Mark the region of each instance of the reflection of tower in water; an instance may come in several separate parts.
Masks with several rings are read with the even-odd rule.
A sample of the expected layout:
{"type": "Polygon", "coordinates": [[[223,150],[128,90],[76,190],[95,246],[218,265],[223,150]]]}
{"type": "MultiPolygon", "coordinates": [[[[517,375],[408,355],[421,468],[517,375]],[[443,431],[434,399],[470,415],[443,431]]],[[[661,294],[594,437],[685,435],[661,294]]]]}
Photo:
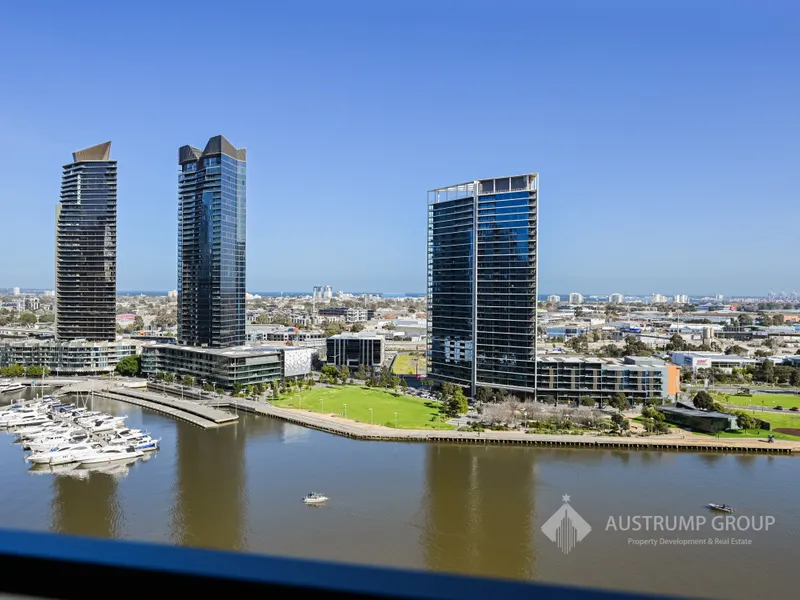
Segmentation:
{"type": "Polygon", "coordinates": [[[123,514],[117,498],[117,481],[113,476],[100,473],[92,473],[83,478],[66,475],[54,475],[53,484],[52,531],[58,533],[108,538],[115,538],[119,536],[123,514]]]}
{"type": "Polygon", "coordinates": [[[535,575],[533,540],[534,500],[534,453],[516,448],[443,445],[432,445],[427,448],[427,469],[426,522],[423,538],[426,566],[432,570],[466,573],[487,576],[529,579],[535,575]]]}
{"type": "Polygon", "coordinates": [[[203,430],[185,423],[179,423],[177,427],[177,486],[173,511],[172,540],[181,545],[221,549],[243,549],[246,545],[247,498],[246,463],[246,441],[261,437],[282,437],[283,423],[272,419],[257,418],[242,414],[238,423],[215,429],[203,430]]]}

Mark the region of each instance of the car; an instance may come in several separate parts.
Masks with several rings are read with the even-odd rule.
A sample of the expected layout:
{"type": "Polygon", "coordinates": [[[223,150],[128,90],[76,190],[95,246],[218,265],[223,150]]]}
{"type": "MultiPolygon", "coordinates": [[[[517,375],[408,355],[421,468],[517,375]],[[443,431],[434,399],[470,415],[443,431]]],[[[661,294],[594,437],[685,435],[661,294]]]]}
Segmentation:
{"type": "Polygon", "coordinates": [[[794,412],[796,412],[800,411],[800,407],[796,406],[795,406],[790,409],[790,410],[794,412]]]}
{"type": "Polygon", "coordinates": [[[775,406],[775,410],[779,410],[781,411],[785,409],[780,405],[776,405],[778,406],[775,406]]]}

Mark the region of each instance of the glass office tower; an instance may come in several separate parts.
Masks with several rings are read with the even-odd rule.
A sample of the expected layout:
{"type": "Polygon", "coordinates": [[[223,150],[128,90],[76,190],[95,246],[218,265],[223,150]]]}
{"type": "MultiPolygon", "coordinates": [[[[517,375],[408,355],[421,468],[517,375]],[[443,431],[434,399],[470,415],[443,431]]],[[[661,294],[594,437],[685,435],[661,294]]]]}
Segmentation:
{"type": "Polygon", "coordinates": [[[245,343],[246,149],[236,149],[223,135],[210,138],[203,151],[188,145],[179,149],[178,267],[178,337],[180,343],[196,346],[225,347],[240,345],[245,343]]]}
{"type": "Polygon", "coordinates": [[[117,205],[117,162],[110,159],[111,141],[73,153],[73,162],[64,166],[62,174],[61,199],[56,212],[56,334],[60,340],[116,340],[116,249],[117,205]]]}
{"type": "Polygon", "coordinates": [[[428,333],[427,339],[428,376],[434,380],[467,386],[473,395],[481,385],[535,395],[536,382],[537,234],[538,174],[516,176],[475,181],[429,191],[428,198],[428,333]]]}

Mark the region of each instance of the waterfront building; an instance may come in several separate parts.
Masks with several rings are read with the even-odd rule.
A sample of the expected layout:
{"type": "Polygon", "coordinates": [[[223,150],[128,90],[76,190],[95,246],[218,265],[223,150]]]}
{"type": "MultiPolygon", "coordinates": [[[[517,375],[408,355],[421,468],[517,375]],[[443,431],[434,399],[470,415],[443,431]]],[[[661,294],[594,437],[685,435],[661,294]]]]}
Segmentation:
{"type": "Polygon", "coordinates": [[[0,342],[0,366],[4,367],[16,364],[27,366],[47,366],[53,375],[85,375],[109,373],[114,371],[118,362],[123,358],[137,354],[137,344],[129,340],[115,341],[93,341],[77,340],[65,341],[38,339],[27,339],[23,341],[12,341],[0,342]]]}
{"type": "Polygon", "coordinates": [[[689,302],[689,296],[684,294],[679,294],[674,296],[674,303],[679,304],[688,304],[689,302]]]}
{"type": "Polygon", "coordinates": [[[181,376],[188,375],[212,384],[229,389],[237,384],[242,386],[263,383],[284,378],[293,378],[307,376],[311,372],[314,348],[257,346],[247,346],[223,348],[205,348],[172,344],[146,344],[142,348],[142,374],[153,376],[159,372],[166,372],[181,376]]]}
{"type": "Polygon", "coordinates": [[[223,135],[210,138],[203,151],[188,145],[179,148],[178,267],[178,337],[181,344],[213,348],[233,347],[245,342],[246,150],[235,148],[223,135]]]}
{"type": "Polygon", "coordinates": [[[656,358],[632,356],[621,359],[579,355],[568,355],[560,354],[540,357],[537,364],[538,374],[537,380],[539,397],[551,396],[559,400],[578,401],[583,395],[598,399],[609,400],[615,393],[622,392],[629,398],[640,402],[649,398],[665,398],[674,396],[680,391],[680,368],[656,358]]]}
{"type": "Polygon", "coordinates": [[[14,287],[12,290],[12,295],[15,296],[19,296],[20,294],[20,288],[18,287],[14,287]]]}
{"type": "Polygon", "coordinates": [[[110,159],[111,141],[73,153],[73,162],[63,167],[60,202],[56,214],[56,334],[60,340],[114,340],[116,336],[115,311],[116,307],[117,193],[117,162],[110,159]]]}
{"type": "Polygon", "coordinates": [[[620,304],[624,302],[624,298],[623,294],[617,293],[612,293],[609,297],[609,302],[615,304],[620,304]]]}
{"type": "Polygon", "coordinates": [[[549,295],[547,298],[547,302],[552,303],[557,303],[561,302],[561,297],[558,295],[549,295]]]}
{"type": "Polygon", "coordinates": [[[667,298],[664,294],[654,293],[651,300],[653,304],[662,304],[667,302],[667,298]]]}
{"type": "Polygon", "coordinates": [[[428,272],[427,339],[428,377],[441,383],[450,382],[469,387],[473,396],[478,386],[502,388],[533,394],[536,388],[535,375],[537,306],[537,236],[538,174],[525,175],[475,181],[433,190],[428,193],[428,272]]]}
{"type": "Polygon", "coordinates": [[[362,365],[369,370],[379,369],[385,359],[384,340],[381,336],[369,335],[340,334],[327,338],[327,364],[338,367],[347,366],[352,372],[362,365]]]}
{"type": "Polygon", "coordinates": [[[584,301],[584,297],[579,293],[570,293],[569,296],[569,304],[582,304],[584,301]]]}
{"type": "Polygon", "coordinates": [[[678,402],[676,403],[655,407],[664,415],[666,422],[679,426],[679,427],[712,434],[730,430],[734,431],[739,429],[736,415],[712,411],[699,410],[688,404],[678,402]]]}

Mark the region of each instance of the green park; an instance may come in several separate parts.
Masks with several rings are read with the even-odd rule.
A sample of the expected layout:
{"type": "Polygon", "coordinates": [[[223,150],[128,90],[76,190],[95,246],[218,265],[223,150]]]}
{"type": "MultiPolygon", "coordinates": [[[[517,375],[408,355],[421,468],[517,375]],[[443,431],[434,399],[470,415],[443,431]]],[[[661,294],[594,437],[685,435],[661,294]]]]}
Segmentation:
{"type": "Polygon", "coordinates": [[[432,429],[445,430],[455,428],[445,423],[440,413],[439,402],[427,401],[382,389],[347,385],[334,387],[318,387],[307,390],[291,392],[271,401],[276,407],[307,410],[323,414],[331,414],[359,422],[403,429],[432,429]]]}
{"type": "Polygon", "coordinates": [[[763,394],[722,394],[720,400],[725,404],[743,407],[755,407],[774,408],[780,405],[784,409],[789,410],[795,407],[800,407],[800,396],[792,394],[771,394],[765,393],[763,394]]]}

